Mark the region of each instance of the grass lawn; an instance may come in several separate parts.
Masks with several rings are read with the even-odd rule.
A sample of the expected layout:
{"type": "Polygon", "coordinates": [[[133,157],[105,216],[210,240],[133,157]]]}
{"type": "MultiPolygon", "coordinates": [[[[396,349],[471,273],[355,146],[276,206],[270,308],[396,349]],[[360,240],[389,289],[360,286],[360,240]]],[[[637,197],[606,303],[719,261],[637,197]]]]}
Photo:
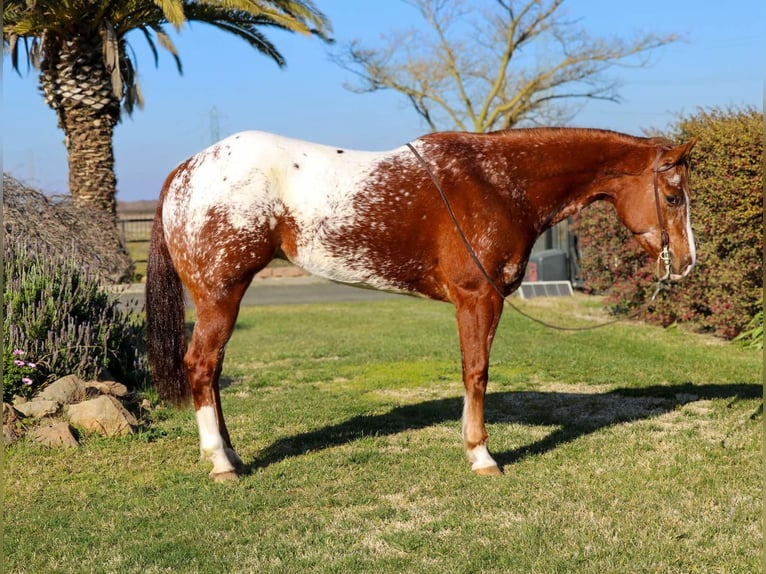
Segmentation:
{"type": "MultiPolygon", "coordinates": [[[[228,350],[223,376],[223,403],[233,441],[250,472],[234,485],[214,484],[206,477],[211,465],[199,462],[194,412],[157,409],[149,429],[126,439],[89,438],[75,451],[52,450],[22,442],[4,450],[4,548],[6,572],[234,572],[285,573],[666,572],[760,572],[762,487],[762,354],[693,334],[627,322],[577,335],[546,330],[506,310],[493,350],[487,415],[491,451],[506,473],[499,478],[473,477],[461,449],[460,423],[462,388],[454,313],[449,305],[405,298],[375,303],[310,305],[244,309],[228,350]]],[[[580,297],[522,303],[526,310],[551,321],[585,323],[600,315],[598,302],[580,297]]]]}

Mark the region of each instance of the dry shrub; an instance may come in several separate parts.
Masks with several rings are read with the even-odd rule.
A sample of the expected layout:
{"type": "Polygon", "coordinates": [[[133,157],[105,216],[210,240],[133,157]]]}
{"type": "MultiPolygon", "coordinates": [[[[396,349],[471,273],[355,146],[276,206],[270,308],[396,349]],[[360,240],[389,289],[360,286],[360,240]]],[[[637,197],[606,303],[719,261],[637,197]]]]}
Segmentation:
{"type": "Polygon", "coordinates": [[[96,210],[83,208],[73,203],[70,196],[47,196],[4,173],[3,178],[3,219],[6,241],[10,237],[23,238],[29,246],[40,245],[57,252],[70,254],[91,272],[110,283],[128,282],[133,276],[133,263],[121,244],[114,219],[108,214],[96,210]]]}

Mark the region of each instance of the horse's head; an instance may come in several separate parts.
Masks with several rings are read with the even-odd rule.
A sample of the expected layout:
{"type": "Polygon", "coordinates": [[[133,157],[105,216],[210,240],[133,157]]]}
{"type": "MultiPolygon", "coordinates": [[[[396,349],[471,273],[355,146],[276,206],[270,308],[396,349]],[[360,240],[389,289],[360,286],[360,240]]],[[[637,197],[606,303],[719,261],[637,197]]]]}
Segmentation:
{"type": "Polygon", "coordinates": [[[638,176],[638,182],[632,181],[631,190],[618,196],[615,203],[619,216],[643,248],[654,258],[658,258],[658,272],[661,277],[675,280],[687,275],[696,262],[696,252],[690,219],[688,180],[689,172],[689,155],[697,138],[675,147],[664,142],[658,142],[651,154],[644,169],[638,176]]]}

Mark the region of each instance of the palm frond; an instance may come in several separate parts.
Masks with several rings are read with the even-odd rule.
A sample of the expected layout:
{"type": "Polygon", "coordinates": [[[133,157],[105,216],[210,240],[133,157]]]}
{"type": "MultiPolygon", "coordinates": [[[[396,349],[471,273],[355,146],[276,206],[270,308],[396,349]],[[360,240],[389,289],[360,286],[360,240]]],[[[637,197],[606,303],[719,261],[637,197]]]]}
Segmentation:
{"type": "Polygon", "coordinates": [[[113,92],[118,99],[122,98],[123,92],[123,80],[120,68],[120,49],[119,40],[112,25],[108,20],[104,19],[101,25],[102,46],[104,65],[111,78],[113,92]]]}
{"type": "Polygon", "coordinates": [[[244,40],[250,45],[262,53],[272,58],[279,67],[283,67],[287,64],[284,58],[271,41],[254,26],[248,27],[223,21],[209,22],[209,24],[219,29],[230,33],[244,40]]]}
{"type": "Polygon", "coordinates": [[[286,61],[275,45],[263,32],[263,28],[270,27],[319,37],[330,42],[331,26],[324,14],[318,10],[312,0],[7,0],[4,4],[3,49],[10,53],[11,66],[20,73],[21,55],[26,56],[27,70],[31,67],[39,68],[51,56],[54,62],[58,56],[44,53],[45,45],[56,51],[65,42],[82,42],[91,51],[100,45],[102,63],[108,74],[115,97],[123,102],[128,113],[137,105],[141,107],[143,100],[137,81],[136,58],[127,39],[129,32],[140,31],[149,46],[155,65],[159,65],[158,44],[172,55],[178,71],[182,73],[180,56],[165,27],[169,23],[179,31],[184,21],[204,23],[236,36],[283,67],[286,61]],[[42,41],[46,36],[55,42],[42,41]]]}
{"type": "Polygon", "coordinates": [[[162,12],[169,23],[171,23],[179,31],[181,26],[185,21],[186,19],[184,12],[184,3],[180,0],[153,0],[155,5],[161,8],[162,12]]]}

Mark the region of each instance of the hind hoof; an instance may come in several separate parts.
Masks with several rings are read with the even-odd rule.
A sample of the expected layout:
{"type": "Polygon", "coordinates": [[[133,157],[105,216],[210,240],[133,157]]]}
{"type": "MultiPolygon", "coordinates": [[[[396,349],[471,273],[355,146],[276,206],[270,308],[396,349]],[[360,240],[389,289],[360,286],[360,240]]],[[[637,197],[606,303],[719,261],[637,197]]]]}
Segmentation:
{"type": "Polygon", "coordinates": [[[483,476],[502,476],[503,473],[498,466],[492,466],[476,469],[473,471],[476,475],[483,476]]]}
{"type": "Polygon", "coordinates": [[[214,482],[219,483],[235,482],[239,480],[238,474],[234,471],[225,471],[227,472],[215,473],[211,473],[210,477],[214,482]]]}

